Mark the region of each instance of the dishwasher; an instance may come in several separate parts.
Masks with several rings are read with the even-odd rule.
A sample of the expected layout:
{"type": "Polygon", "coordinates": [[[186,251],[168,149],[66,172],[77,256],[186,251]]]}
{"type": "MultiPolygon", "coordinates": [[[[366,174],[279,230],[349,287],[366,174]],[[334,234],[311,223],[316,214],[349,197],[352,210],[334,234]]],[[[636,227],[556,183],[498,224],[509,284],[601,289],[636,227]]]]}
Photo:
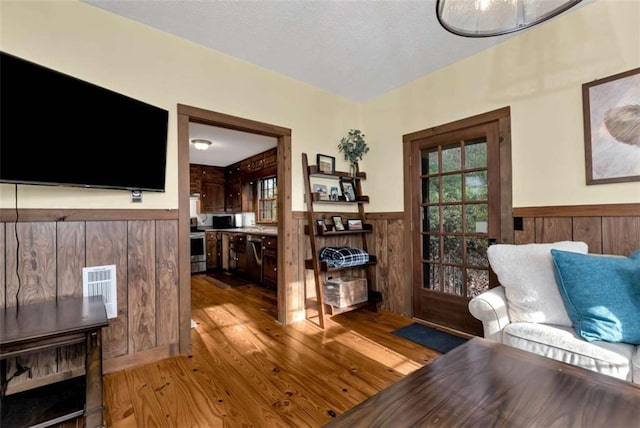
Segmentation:
{"type": "Polygon", "coordinates": [[[247,235],[247,276],[250,281],[257,285],[262,285],[263,277],[262,261],[263,249],[261,236],[253,235],[247,235]]]}

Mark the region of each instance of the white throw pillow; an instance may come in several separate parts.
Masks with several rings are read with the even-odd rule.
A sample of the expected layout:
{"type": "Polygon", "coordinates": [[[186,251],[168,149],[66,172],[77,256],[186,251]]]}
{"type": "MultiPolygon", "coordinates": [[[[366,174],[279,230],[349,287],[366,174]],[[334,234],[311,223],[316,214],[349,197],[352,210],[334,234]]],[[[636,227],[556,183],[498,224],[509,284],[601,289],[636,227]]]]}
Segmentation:
{"type": "Polygon", "coordinates": [[[508,244],[498,244],[490,246],[487,251],[489,262],[499,281],[505,288],[509,317],[511,322],[527,322],[553,324],[565,326],[573,326],[567,313],[557,285],[553,263],[550,251],[552,248],[567,251],[585,254],[588,252],[588,244],[578,241],[560,241],[562,242],[549,243],[512,245],[508,244]]]}

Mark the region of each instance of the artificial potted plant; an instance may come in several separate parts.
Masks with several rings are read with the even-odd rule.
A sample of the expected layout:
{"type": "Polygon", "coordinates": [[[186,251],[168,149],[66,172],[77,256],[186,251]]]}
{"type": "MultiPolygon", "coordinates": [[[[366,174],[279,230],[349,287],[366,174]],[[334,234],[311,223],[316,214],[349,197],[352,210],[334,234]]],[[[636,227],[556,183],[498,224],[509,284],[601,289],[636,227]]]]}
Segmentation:
{"type": "Polygon", "coordinates": [[[350,174],[355,175],[357,168],[357,162],[362,159],[363,155],[369,151],[369,148],[364,139],[365,135],[359,129],[350,129],[346,137],[343,137],[338,145],[339,150],[344,154],[344,159],[350,162],[350,174]]]}

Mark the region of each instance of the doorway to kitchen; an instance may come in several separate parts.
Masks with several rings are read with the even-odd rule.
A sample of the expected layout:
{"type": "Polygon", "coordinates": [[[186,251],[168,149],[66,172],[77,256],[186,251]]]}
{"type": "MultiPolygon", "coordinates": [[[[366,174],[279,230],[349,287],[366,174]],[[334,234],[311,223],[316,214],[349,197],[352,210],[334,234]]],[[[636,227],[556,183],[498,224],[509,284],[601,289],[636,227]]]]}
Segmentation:
{"type": "Polygon", "coordinates": [[[181,344],[190,343],[191,315],[191,300],[190,295],[191,273],[189,252],[190,212],[189,155],[189,124],[194,123],[277,138],[277,176],[278,190],[276,204],[277,208],[277,286],[277,303],[278,321],[284,324],[291,322],[288,302],[292,297],[287,295],[285,284],[289,282],[293,274],[285,262],[285,254],[291,253],[292,237],[287,238],[285,231],[291,229],[291,167],[291,129],[190,106],[179,104],[177,108],[178,112],[178,148],[179,240],[180,279],[179,284],[180,332],[181,344]]]}

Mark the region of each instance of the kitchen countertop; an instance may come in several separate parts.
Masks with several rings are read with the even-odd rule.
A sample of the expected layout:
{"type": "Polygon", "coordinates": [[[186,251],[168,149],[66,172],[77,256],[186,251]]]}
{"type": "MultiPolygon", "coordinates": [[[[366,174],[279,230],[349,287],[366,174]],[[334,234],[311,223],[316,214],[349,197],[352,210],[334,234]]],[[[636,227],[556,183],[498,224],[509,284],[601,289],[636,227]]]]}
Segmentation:
{"type": "Polygon", "coordinates": [[[233,233],[242,233],[255,235],[276,236],[278,235],[277,228],[273,227],[266,227],[262,228],[256,227],[231,228],[225,229],[218,229],[211,227],[198,227],[196,231],[201,231],[205,232],[210,231],[224,232],[233,233]]]}

